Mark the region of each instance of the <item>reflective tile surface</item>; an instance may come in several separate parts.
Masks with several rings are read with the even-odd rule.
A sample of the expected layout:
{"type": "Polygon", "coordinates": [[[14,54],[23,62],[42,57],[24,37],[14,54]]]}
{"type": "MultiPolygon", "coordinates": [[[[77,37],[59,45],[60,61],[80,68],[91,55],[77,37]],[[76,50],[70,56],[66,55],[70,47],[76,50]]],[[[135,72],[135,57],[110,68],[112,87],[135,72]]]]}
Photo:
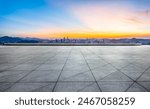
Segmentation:
{"type": "Polygon", "coordinates": [[[150,46],[0,46],[0,91],[2,92],[6,91],[7,92],[42,92],[77,92],[126,92],[150,92],[150,46]]]}

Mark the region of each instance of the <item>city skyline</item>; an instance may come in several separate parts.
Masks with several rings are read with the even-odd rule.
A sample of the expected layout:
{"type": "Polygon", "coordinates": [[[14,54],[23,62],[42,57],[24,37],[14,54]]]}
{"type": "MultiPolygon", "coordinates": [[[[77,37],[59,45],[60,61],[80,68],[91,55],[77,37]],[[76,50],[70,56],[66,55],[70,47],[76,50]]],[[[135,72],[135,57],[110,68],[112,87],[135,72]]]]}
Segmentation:
{"type": "Polygon", "coordinates": [[[129,38],[134,37],[149,38],[150,34],[150,7],[149,9],[150,1],[148,0],[141,0],[143,1],[135,0],[54,0],[56,1],[50,0],[12,0],[14,1],[6,0],[0,0],[0,35],[9,35],[26,37],[49,38],[61,38],[65,37],[74,38],[129,38]]]}

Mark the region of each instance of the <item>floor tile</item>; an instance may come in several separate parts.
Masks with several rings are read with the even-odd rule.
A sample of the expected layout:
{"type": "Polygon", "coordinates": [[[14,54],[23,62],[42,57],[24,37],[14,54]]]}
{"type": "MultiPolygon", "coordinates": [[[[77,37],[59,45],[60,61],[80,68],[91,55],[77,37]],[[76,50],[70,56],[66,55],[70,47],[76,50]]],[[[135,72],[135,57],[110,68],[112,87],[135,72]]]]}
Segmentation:
{"type": "Polygon", "coordinates": [[[60,73],[60,71],[59,70],[47,71],[40,71],[36,70],[32,72],[27,76],[20,81],[21,82],[53,82],[57,81],[58,77],[60,73]]]}
{"type": "Polygon", "coordinates": [[[19,80],[32,71],[5,71],[1,73],[0,74],[0,82],[15,82],[19,80]]]}
{"type": "Polygon", "coordinates": [[[19,64],[21,65],[17,65],[17,66],[10,69],[11,70],[17,70],[15,71],[20,70],[32,70],[36,69],[39,65],[35,64],[19,64]]]}
{"type": "Polygon", "coordinates": [[[150,81],[148,82],[137,82],[144,87],[150,92],[150,81]]]}
{"type": "Polygon", "coordinates": [[[149,71],[144,73],[143,74],[138,80],[139,81],[150,81],[150,72],[149,71]]]}
{"type": "Polygon", "coordinates": [[[113,73],[112,73],[99,81],[118,81],[119,82],[121,81],[124,82],[122,81],[127,82],[133,81],[125,75],[121,73],[118,71],[113,73]]]}
{"type": "Polygon", "coordinates": [[[135,83],[126,91],[131,92],[147,92],[147,90],[146,90],[142,87],[136,83],[135,83]]]}
{"type": "Polygon", "coordinates": [[[110,81],[112,82],[104,81],[106,82],[98,82],[98,83],[100,87],[103,92],[123,92],[134,82],[114,82],[110,81]]]}
{"type": "Polygon", "coordinates": [[[84,88],[89,86],[93,84],[93,82],[58,82],[58,84],[56,86],[55,90],[53,91],[58,92],[76,92],[84,89],[84,88]]]}
{"type": "Polygon", "coordinates": [[[0,83],[0,92],[3,92],[7,89],[13,85],[13,83],[0,83]]]}
{"type": "Polygon", "coordinates": [[[49,83],[16,83],[16,84],[12,86],[12,87],[5,91],[12,92],[25,92],[40,91],[46,91],[46,90],[51,92],[53,88],[54,84],[54,82],[52,86],[51,84],[49,83]],[[48,85],[51,85],[49,86],[51,87],[48,87],[48,85]],[[45,89],[43,88],[46,87],[45,89]]]}
{"type": "Polygon", "coordinates": [[[43,64],[36,69],[38,70],[62,70],[62,69],[64,65],[65,64],[43,64]]]}
{"type": "Polygon", "coordinates": [[[108,75],[110,75],[112,73],[118,71],[110,65],[105,65],[107,66],[103,66],[98,68],[93,69],[92,72],[96,79],[98,81],[102,79],[108,75]]]}
{"type": "Polygon", "coordinates": [[[61,76],[66,74],[61,74],[60,80],[58,81],[70,81],[68,82],[73,81],[95,81],[93,77],[93,76],[90,71],[88,72],[87,72],[75,74],[67,78],[64,78],[61,76]]]}

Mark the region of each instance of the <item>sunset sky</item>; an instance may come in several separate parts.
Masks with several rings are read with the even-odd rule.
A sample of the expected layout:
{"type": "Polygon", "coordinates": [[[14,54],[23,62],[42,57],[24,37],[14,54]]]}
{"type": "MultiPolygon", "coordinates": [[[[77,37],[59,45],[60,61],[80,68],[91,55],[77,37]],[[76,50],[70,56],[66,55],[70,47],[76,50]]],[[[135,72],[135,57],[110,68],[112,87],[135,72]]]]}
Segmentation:
{"type": "Polygon", "coordinates": [[[135,37],[150,38],[150,0],[0,0],[0,36],[6,35],[17,36],[27,37],[50,38],[60,38],[64,37],[75,38],[126,38],[135,37]]]}

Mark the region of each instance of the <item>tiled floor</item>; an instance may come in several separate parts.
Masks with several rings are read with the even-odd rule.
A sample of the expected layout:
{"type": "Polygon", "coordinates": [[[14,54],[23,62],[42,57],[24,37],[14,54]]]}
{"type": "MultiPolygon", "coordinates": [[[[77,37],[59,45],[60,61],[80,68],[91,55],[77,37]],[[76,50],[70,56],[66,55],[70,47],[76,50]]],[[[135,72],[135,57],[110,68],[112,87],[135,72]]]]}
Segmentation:
{"type": "Polygon", "coordinates": [[[0,46],[0,90],[1,92],[5,91],[9,92],[14,91],[12,92],[25,91],[38,91],[43,92],[41,91],[47,92],[46,91],[50,92],[54,91],[58,92],[61,91],[71,91],[88,92],[86,91],[97,92],[102,91],[106,92],[111,91],[115,92],[117,91],[121,92],[128,91],[134,92],[135,91],[141,92],[150,91],[150,46],[0,46]]]}

